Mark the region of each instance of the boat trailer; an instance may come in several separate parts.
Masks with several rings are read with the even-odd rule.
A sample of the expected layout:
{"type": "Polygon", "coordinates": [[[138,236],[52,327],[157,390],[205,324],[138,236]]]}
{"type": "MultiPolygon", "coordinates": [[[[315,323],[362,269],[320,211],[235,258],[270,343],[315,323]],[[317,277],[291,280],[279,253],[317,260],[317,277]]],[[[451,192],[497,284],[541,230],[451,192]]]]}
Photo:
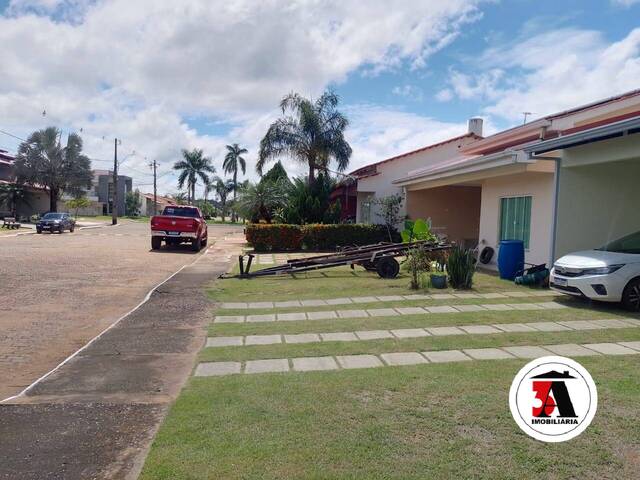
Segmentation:
{"type": "Polygon", "coordinates": [[[452,248],[450,244],[427,241],[416,241],[405,243],[382,243],[357,247],[345,248],[337,252],[298,259],[288,260],[286,264],[280,265],[251,272],[251,268],[255,254],[239,255],[239,275],[225,276],[221,278],[250,278],[274,275],[291,274],[348,265],[353,269],[355,265],[361,266],[368,271],[376,271],[381,278],[394,278],[398,275],[400,267],[396,257],[405,256],[410,249],[420,248],[428,252],[446,251],[452,248]]]}

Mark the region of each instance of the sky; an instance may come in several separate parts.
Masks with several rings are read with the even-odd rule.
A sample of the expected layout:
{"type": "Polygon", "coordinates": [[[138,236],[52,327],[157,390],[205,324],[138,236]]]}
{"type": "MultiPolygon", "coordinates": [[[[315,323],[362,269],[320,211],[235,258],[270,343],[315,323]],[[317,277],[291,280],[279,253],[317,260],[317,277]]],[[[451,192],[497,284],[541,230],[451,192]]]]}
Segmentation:
{"type": "MultiPolygon", "coordinates": [[[[259,143],[270,123],[279,117],[278,100],[291,91],[316,99],[328,87],[341,96],[340,108],[351,121],[346,136],[353,149],[349,170],[467,132],[468,118],[483,117],[485,135],[522,123],[524,112],[532,112],[528,120],[640,87],[640,0],[447,0],[289,0],[0,0],[0,130],[22,138],[35,130],[53,125],[65,132],[80,132],[94,168],[107,169],[113,164],[113,138],[120,139],[121,173],[132,176],[140,191],[152,191],[149,161],[159,162],[159,193],[178,192],[173,164],[180,158],[181,149],[203,148],[221,176],[226,144],[238,143],[249,149],[247,178],[256,180],[255,165],[259,143]]],[[[20,140],[0,132],[0,148],[15,152],[20,140]]],[[[292,159],[282,159],[290,175],[303,175],[306,169],[292,159]]]]}

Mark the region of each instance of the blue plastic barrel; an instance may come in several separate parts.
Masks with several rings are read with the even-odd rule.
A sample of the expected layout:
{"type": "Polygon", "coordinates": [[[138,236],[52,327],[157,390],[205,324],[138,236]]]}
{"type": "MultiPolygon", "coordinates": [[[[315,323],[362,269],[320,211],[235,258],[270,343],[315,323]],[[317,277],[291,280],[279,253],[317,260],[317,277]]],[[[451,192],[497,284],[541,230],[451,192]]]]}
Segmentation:
{"type": "Polygon", "coordinates": [[[524,268],[524,244],[522,240],[501,240],[499,248],[498,263],[500,278],[504,279],[513,280],[519,272],[521,272],[524,268]]]}

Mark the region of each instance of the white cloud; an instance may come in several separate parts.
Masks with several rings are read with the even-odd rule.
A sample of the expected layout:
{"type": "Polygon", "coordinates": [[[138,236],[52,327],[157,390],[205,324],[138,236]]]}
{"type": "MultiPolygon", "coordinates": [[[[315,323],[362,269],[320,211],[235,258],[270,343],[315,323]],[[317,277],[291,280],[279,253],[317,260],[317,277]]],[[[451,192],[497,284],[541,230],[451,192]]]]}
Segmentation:
{"type": "Polygon", "coordinates": [[[600,32],[568,28],[545,32],[507,46],[486,50],[476,63],[476,70],[464,73],[452,70],[449,87],[459,98],[479,100],[486,104],[483,112],[510,122],[521,121],[523,111],[533,112],[535,117],[542,116],[637,88],[640,75],[640,28],[633,30],[619,41],[608,43],[600,32]]]}
{"type": "Polygon", "coordinates": [[[633,5],[640,3],[640,0],[611,0],[611,3],[618,6],[627,7],[627,8],[633,5]]]}
{"type": "Polygon", "coordinates": [[[423,147],[467,132],[467,126],[466,122],[457,123],[440,121],[394,108],[371,105],[357,105],[349,108],[346,112],[353,121],[353,128],[349,129],[348,139],[354,149],[354,155],[351,162],[350,170],[354,170],[367,164],[423,147]]]}
{"type": "Polygon", "coordinates": [[[421,102],[424,98],[424,94],[423,90],[419,87],[414,85],[409,84],[405,84],[400,86],[395,86],[392,90],[392,94],[409,99],[414,101],[421,102]]]}
{"type": "MultiPolygon", "coordinates": [[[[246,143],[254,154],[258,141],[277,112],[276,106],[282,95],[292,90],[307,95],[318,95],[328,84],[340,82],[359,69],[378,72],[406,65],[421,69],[430,55],[452,42],[464,24],[479,19],[478,0],[427,1],[395,0],[348,1],[222,0],[186,0],[178,2],[166,0],[12,0],[5,16],[0,16],[0,63],[3,67],[0,77],[0,109],[3,125],[23,134],[52,122],[68,128],[82,129],[89,154],[97,158],[110,157],[110,148],[102,138],[123,137],[123,145],[133,145],[137,150],[168,165],[179,153],[180,148],[202,147],[218,161],[225,143],[236,141],[246,143]],[[233,125],[229,134],[203,135],[190,128],[183,118],[196,116],[233,125]]],[[[144,158],[131,157],[132,168],[146,170],[144,158]]]]}
{"type": "Polygon", "coordinates": [[[454,94],[450,88],[444,88],[437,92],[435,96],[436,100],[440,101],[441,102],[447,102],[453,99],[454,98],[454,94]]]}

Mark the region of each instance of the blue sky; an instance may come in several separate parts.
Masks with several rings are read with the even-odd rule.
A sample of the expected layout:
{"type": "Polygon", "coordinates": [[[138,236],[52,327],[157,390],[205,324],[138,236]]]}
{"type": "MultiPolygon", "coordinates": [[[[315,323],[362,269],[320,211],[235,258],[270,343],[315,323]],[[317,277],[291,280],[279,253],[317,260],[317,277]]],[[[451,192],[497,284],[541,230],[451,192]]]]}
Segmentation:
{"type": "MultiPolygon", "coordinates": [[[[104,168],[111,153],[107,138],[122,137],[124,150],[137,152],[129,161],[132,176],[147,190],[147,162],[153,157],[161,162],[163,192],[176,191],[174,175],[167,173],[182,148],[203,147],[219,168],[226,143],[238,142],[250,148],[249,163],[253,164],[260,139],[269,123],[278,117],[277,100],[291,90],[315,97],[329,86],[338,92],[351,123],[348,135],[354,150],[352,168],[465,132],[467,118],[484,117],[486,134],[521,123],[524,110],[539,116],[640,87],[640,0],[497,1],[461,0],[448,1],[373,0],[366,2],[329,0],[325,2],[228,0],[222,1],[188,0],[177,2],[166,0],[0,0],[0,62],[6,72],[0,79],[0,129],[22,136],[51,123],[70,131],[82,129],[87,152],[104,168]]],[[[0,134],[0,148],[16,149],[18,140],[0,134]]],[[[292,174],[304,172],[294,161],[284,160],[292,174]]]]}

